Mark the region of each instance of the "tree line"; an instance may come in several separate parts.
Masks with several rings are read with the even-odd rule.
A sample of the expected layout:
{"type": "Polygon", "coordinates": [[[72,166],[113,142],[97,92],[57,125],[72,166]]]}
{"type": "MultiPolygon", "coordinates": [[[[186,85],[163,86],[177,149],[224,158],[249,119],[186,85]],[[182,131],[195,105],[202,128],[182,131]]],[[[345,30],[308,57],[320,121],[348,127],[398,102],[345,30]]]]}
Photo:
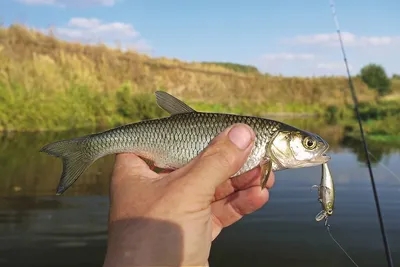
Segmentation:
{"type": "MultiPolygon", "coordinates": [[[[392,90],[391,91],[392,80],[400,80],[400,74],[393,74],[392,79],[388,76],[383,66],[375,63],[371,63],[364,66],[357,75],[358,78],[359,76],[362,80],[370,89],[375,90],[382,96],[389,94],[392,90]]],[[[204,64],[209,64],[222,66],[228,69],[238,72],[246,73],[261,74],[261,73],[255,66],[249,65],[244,65],[235,63],[223,62],[201,62],[204,64]]],[[[267,72],[265,75],[269,75],[267,72]]]]}

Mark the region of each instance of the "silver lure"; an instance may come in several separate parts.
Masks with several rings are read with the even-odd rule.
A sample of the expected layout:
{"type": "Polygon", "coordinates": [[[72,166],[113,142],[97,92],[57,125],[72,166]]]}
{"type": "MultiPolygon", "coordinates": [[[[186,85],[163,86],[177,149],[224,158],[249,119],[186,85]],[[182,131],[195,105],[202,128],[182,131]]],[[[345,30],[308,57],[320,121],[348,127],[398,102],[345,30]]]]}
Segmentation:
{"type": "Polygon", "coordinates": [[[333,214],[335,196],[335,192],[333,179],[327,162],[322,164],[322,173],[320,185],[313,185],[312,188],[318,188],[318,199],[322,206],[322,210],[315,216],[315,220],[318,222],[325,219],[325,226],[327,223],[327,218],[333,214]]]}

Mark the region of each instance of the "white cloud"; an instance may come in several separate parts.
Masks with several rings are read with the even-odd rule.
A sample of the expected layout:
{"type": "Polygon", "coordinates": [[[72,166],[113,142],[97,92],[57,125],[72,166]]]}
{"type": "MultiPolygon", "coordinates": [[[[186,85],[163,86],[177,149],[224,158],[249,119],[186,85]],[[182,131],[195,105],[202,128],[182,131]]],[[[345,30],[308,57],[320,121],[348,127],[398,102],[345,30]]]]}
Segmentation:
{"type": "MultiPolygon", "coordinates": [[[[345,71],[346,69],[345,63],[343,62],[332,62],[328,63],[321,63],[317,64],[317,69],[328,70],[341,70],[345,71]]],[[[352,70],[353,68],[351,64],[349,64],[349,69],[352,70]]]]}
{"type": "MultiPolygon", "coordinates": [[[[343,56],[340,49],[340,44],[337,33],[328,33],[292,36],[286,39],[281,39],[280,46],[282,53],[267,53],[258,57],[251,63],[258,67],[261,71],[265,71],[272,74],[282,73],[286,75],[298,75],[303,76],[318,75],[334,75],[347,76],[346,67],[343,61],[343,56]]],[[[346,50],[346,56],[348,60],[352,65],[348,64],[351,74],[359,73],[361,67],[372,62],[383,65],[387,70],[388,75],[398,72],[399,53],[396,53],[400,44],[400,34],[396,35],[359,35],[348,32],[342,32],[342,36],[346,50]]]]}
{"type": "Polygon", "coordinates": [[[285,53],[265,54],[261,57],[266,60],[288,60],[286,61],[295,60],[311,60],[315,58],[316,57],[312,54],[302,53],[287,53],[283,52],[285,53]]]}
{"type": "MultiPolygon", "coordinates": [[[[399,44],[400,42],[400,36],[358,36],[352,33],[348,32],[342,32],[341,34],[344,45],[351,46],[381,46],[399,44]]],[[[332,46],[336,46],[340,45],[337,33],[327,33],[323,34],[299,35],[290,40],[290,42],[296,44],[319,45],[332,46]]]]}
{"type": "Polygon", "coordinates": [[[99,19],[93,18],[81,18],[75,17],[77,18],[71,18],[69,22],[68,21],[68,26],[75,27],[88,28],[92,28],[97,27],[101,25],[101,21],[99,19]]]}
{"type": "MultiPolygon", "coordinates": [[[[346,76],[347,74],[346,67],[344,62],[335,61],[331,62],[328,61],[326,62],[319,63],[313,66],[309,71],[313,73],[314,76],[328,75],[328,76],[332,75],[336,76],[337,75],[342,76],[346,76]]],[[[350,63],[349,66],[350,71],[352,71],[353,67],[350,63]]]]}
{"type": "Polygon", "coordinates": [[[139,36],[139,32],[137,32],[131,24],[124,23],[120,22],[116,22],[104,23],[100,20],[95,18],[81,18],[71,18],[68,23],[66,27],[60,27],[55,29],[68,37],[72,38],[76,37],[81,38],[108,38],[112,37],[118,39],[134,38],[139,36]]]}
{"type": "Polygon", "coordinates": [[[283,74],[288,75],[302,75],[307,72],[307,70],[315,69],[315,59],[317,58],[315,54],[309,53],[290,52],[286,52],[276,53],[267,53],[255,58],[251,64],[257,66],[260,71],[275,75],[283,74]]]}
{"type": "Polygon", "coordinates": [[[62,7],[71,6],[92,6],[97,5],[108,6],[112,6],[116,4],[117,0],[14,0],[28,5],[53,5],[62,7]]]}
{"type": "MultiPolygon", "coordinates": [[[[53,34],[59,38],[71,41],[77,41],[85,43],[92,43],[101,42],[110,45],[115,45],[115,42],[119,42],[122,49],[133,49],[142,52],[151,52],[152,49],[150,45],[131,24],[120,22],[104,22],[96,18],[88,18],[76,17],[70,19],[66,26],[56,27],[52,29],[53,34]]],[[[41,29],[43,33],[48,31],[41,29]]]]}

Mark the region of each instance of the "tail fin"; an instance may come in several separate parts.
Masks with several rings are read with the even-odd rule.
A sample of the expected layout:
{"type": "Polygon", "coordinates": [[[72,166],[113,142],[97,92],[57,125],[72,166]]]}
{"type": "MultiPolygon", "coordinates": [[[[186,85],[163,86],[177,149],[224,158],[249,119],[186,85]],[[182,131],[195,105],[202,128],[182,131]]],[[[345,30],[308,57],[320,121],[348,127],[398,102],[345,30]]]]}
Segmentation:
{"type": "Polygon", "coordinates": [[[62,159],[63,165],[63,169],[61,177],[58,185],[56,194],[60,195],[66,191],[80,176],[95,160],[95,158],[91,157],[87,154],[85,154],[83,148],[82,143],[86,138],[84,137],[74,138],[74,139],[58,141],[47,145],[41,148],[39,152],[44,152],[48,154],[62,159]]]}

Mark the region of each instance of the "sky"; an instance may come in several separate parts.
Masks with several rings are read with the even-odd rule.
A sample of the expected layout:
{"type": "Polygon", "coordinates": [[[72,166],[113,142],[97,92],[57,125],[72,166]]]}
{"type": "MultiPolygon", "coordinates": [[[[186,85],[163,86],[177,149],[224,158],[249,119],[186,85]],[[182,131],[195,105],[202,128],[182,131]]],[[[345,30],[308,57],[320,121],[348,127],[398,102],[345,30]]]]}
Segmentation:
{"type": "MultiPolygon", "coordinates": [[[[179,1],[175,0],[0,0],[0,21],[7,26],[14,23],[19,23],[46,32],[51,28],[58,37],[66,40],[90,43],[102,42],[108,45],[132,49],[157,57],[175,58],[186,61],[215,61],[254,65],[262,72],[293,76],[347,75],[333,17],[331,11],[329,0],[250,0],[246,1],[226,0],[179,1]]],[[[389,76],[400,71],[400,0],[336,0],[335,4],[351,74],[357,74],[362,67],[370,63],[382,64],[389,76]]]]}

